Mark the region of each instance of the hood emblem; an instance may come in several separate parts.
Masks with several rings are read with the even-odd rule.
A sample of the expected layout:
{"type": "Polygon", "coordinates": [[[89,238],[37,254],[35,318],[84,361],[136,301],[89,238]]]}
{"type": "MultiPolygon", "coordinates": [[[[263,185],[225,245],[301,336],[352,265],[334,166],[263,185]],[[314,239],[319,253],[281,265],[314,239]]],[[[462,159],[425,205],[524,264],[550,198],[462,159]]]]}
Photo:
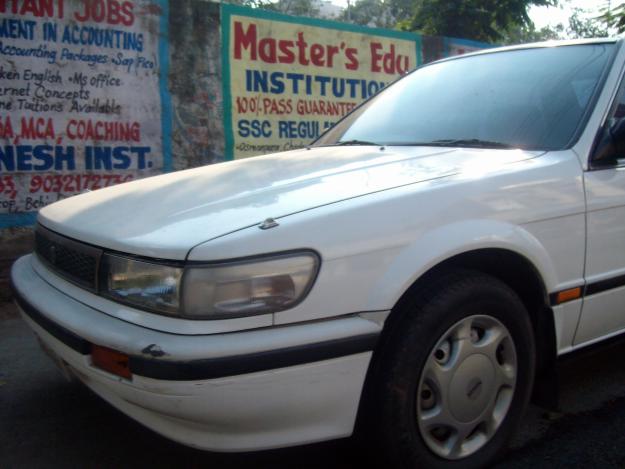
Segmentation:
{"type": "Polygon", "coordinates": [[[260,229],[265,230],[273,228],[279,226],[279,224],[272,218],[266,218],[259,226],[260,229]]]}

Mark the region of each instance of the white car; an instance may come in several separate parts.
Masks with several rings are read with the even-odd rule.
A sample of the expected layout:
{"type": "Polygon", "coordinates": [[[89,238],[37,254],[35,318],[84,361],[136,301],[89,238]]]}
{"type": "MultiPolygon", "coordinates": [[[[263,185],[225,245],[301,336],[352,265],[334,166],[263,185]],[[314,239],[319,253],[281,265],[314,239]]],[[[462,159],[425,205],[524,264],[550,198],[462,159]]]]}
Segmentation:
{"type": "Polygon", "coordinates": [[[213,451],[248,451],[314,442],[351,435],[358,421],[396,467],[471,467],[489,464],[506,445],[532,394],[554,397],[551,386],[556,357],[625,331],[625,102],[623,77],[625,50],[621,41],[595,40],[496,49],[441,61],[418,68],[359,107],[308,148],[168,174],[76,196],[44,208],[38,215],[35,253],[19,259],[12,268],[13,290],[22,315],[60,366],[120,410],[160,434],[187,445],[213,451]]]}

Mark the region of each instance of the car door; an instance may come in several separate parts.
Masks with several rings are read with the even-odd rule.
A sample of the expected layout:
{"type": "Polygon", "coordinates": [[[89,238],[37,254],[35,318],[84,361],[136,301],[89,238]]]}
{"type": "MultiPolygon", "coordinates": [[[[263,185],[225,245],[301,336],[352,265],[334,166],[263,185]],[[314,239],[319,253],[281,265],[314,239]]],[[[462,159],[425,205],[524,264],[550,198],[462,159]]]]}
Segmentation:
{"type": "Polygon", "coordinates": [[[597,137],[590,157],[589,168],[584,174],[587,205],[587,238],[584,301],[582,313],[575,338],[575,345],[583,344],[607,335],[616,334],[625,330],[625,85],[622,81],[602,130],[597,137]]]}

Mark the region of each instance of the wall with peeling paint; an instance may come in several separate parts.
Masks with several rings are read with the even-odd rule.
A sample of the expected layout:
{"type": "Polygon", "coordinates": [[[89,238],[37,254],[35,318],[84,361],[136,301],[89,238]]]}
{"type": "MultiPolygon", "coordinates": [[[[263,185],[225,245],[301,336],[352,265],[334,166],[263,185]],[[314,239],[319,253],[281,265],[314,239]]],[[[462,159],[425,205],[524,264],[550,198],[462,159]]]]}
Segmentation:
{"type": "Polygon", "coordinates": [[[224,161],[224,139],[222,93],[220,15],[219,4],[196,0],[179,0],[170,15],[170,71],[169,78],[172,107],[172,139],[173,169],[178,170],[224,161]]]}

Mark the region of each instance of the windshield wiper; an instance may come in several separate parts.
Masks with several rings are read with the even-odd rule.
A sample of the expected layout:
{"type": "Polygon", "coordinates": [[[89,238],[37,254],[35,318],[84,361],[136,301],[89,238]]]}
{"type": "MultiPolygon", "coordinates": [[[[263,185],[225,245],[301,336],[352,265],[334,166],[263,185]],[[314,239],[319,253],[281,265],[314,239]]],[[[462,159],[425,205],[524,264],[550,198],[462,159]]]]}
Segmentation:
{"type": "Polygon", "coordinates": [[[435,140],[429,143],[436,146],[462,146],[480,148],[497,148],[508,149],[517,148],[516,146],[509,144],[501,142],[491,141],[478,139],[472,138],[474,139],[447,139],[435,140]]]}
{"type": "MultiPolygon", "coordinates": [[[[453,147],[491,148],[508,149],[518,148],[519,147],[507,143],[484,140],[472,138],[474,139],[442,139],[430,141],[391,143],[387,144],[391,146],[395,145],[400,146],[430,146],[453,147]]],[[[335,145],[342,146],[356,145],[385,146],[385,145],[373,142],[363,140],[353,139],[354,140],[340,141],[336,142],[335,145]]]]}
{"type": "Polygon", "coordinates": [[[368,146],[384,146],[380,144],[373,142],[362,140],[352,139],[354,140],[340,141],[336,142],[336,145],[341,146],[359,145],[368,146]]]}

